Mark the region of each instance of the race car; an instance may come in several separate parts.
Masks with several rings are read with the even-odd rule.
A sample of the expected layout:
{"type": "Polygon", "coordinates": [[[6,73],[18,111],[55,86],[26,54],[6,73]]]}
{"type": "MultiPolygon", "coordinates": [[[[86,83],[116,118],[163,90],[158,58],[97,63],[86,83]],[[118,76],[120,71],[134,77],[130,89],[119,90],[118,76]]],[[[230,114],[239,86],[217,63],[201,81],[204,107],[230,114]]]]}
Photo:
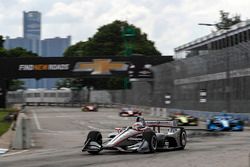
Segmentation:
{"type": "Polygon", "coordinates": [[[172,150],[174,149],[181,150],[185,148],[187,141],[187,137],[185,129],[182,127],[177,127],[175,121],[157,120],[150,120],[146,121],[142,118],[138,117],[135,123],[131,126],[126,127],[122,128],[116,128],[116,132],[109,134],[106,140],[107,141],[103,141],[102,134],[98,131],[89,131],[88,135],[82,150],[83,152],[86,151],[91,154],[97,154],[103,150],[116,150],[124,152],[152,153],[158,150],[172,150]]]}
{"type": "Polygon", "coordinates": [[[244,123],[243,121],[238,119],[234,119],[232,115],[226,114],[219,114],[221,115],[216,115],[212,117],[213,118],[207,120],[207,130],[212,131],[243,131],[244,129],[244,123]]]}
{"type": "Polygon", "coordinates": [[[82,106],[81,110],[85,112],[93,112],[91,111],[96,112],[98,111],[98,109],[97,105],[93,104],[86,104],[82,106]]]}
{"type": "Polygon", "coordinates": [[[120,112],[119,111],[119,116],[124,117],[132,117],[141,116],[142,114],[143,113],[139,110],[134,108],[122,108],[120,112]]]}
{"type": "Polygon", "coordinates": [[[174,113],[168,117],[170,117],[170,119],[175,120],[177,121],[177,125],[180,126],[198,126],[198,118],[192,116],[184,113],[174,113]]]}

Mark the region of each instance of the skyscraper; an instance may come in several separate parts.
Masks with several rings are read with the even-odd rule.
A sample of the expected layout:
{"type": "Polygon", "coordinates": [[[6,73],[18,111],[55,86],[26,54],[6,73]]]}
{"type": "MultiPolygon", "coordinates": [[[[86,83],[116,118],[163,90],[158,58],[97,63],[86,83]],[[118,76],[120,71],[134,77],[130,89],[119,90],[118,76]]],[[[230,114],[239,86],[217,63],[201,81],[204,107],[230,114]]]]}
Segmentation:
{"type": "Polygon", "coordinates": [[[25,12],[24,10],[23,15],[23,36],[24,38],[40,40],[41,38],[41,13],[37,11],[33,11],[25,12]]]}
{"type": "Polygon", "coordinates": [[[25,39],[29,39],[33,42],[32,43],[31,47],[32,45],[31,51],[40,55],[40,51],[41,43],[40,45],[41,35],[41,13],[37,11],[33,11],[25,12],[24,10],[23,15],[23,36],[25,39]]]}

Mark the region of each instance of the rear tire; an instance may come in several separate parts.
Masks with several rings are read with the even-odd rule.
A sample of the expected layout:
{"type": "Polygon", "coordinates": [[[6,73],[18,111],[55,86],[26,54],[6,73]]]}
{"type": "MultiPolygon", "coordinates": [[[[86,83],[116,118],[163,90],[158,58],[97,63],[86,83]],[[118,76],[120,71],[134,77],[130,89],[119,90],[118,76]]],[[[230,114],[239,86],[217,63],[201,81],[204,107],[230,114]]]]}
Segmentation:
{"type": "MultiPolygon", "coordinates": [[[[86,139],[87,142],[90,138],[90,141],[92,141],[96,142],[100,145],[102,146],[102,136],[100,132],[98,131],[90,131],[87,137],[87,141],[86,139]]],[[[101,151],[100,150],[98,151],[88,151],[88,153],[93,154],[97,154],[101,151]]]]}
{"type": "Polygon", "coordinates": [[[157,138],[155,133],[151,131],[149,132],[144,132],[143,134],[143,138],[148,142],[149,146],[149,153],[154,153],[156,151],[157,147],[157,138]]]}

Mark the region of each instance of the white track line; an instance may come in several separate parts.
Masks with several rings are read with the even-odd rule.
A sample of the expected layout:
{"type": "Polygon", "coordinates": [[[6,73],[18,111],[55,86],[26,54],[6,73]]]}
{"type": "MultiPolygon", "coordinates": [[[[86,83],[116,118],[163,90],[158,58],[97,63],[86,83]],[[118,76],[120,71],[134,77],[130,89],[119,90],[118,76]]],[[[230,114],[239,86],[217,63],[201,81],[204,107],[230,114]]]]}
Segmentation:
{"type": "Polygon", "coordinates": [[[38,130],[42,130],[41,125],[40,127],[40,123],[36,114],[33,110],[32,112],[33,116],[36,126],[38,130]]]}
{"type": "Polygon", "coordinates": [[[30,150],[24,150],[22,151],[16,152],[7,154],[1,155],[3,157],[10,156],[23,153],[28,151],[30,150]]]}
{"type": "Polygon", "coordinates": [[[93,130],[100,130],[100,128],[98,128],[91,126],[89,126],[87,127],[93,130]]]}

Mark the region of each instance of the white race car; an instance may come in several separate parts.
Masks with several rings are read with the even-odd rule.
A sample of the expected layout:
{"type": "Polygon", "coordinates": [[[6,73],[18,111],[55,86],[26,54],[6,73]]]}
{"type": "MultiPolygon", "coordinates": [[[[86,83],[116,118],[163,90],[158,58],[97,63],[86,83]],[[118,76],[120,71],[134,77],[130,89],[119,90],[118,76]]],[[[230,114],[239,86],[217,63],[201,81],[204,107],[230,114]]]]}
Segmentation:
{"type": "Polygon", "coordinates": [[[134,108],[122,108],[120,112],[119,111],[119,116],[124,117],[135,117],[143,115],[141,114],[143,113],[139,110],[134,108]]]}
{"type": "Polygon", "coordinates": [[[97,131],[90,131],[88,135],[84,145],[82,151],[86,151],[92,154],[98,154],[102,150],[117,150],[127,152],[155,152],[156,150],[179,149],[184,149],[186,145],[187,141],[187,137],[185,129],[182,127],[177,127],[175,121],[155,120],[149,121],[145,121],[142,117],[137,117],[136,122],[131,126],[124,128],[118,128],[116,132],[109,135],[106,141],[103,141],[101,133],[97,131]]]}

